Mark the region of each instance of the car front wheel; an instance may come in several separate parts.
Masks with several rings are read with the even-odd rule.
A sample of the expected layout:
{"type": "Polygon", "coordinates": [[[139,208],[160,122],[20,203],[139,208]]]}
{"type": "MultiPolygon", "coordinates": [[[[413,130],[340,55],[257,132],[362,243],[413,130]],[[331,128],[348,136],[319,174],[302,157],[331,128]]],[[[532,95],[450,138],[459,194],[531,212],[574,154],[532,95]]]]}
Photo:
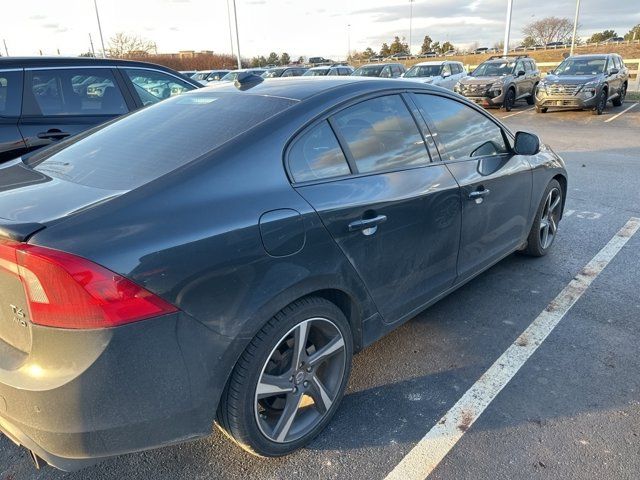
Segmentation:
{"type": "Polygon", "coordinates": [[[511,88],[505,93],[505,97],[503,103],[503,109],[509,113],[512,109],[515,103],[515,91],[511,88]]]}
{"type": "Polygon", "coordinates": [[[545,191],[535,217],[527,242],[527,246],[524,251],[526,254],[539,257],[547,254],[551,248],[556,238],[559,222],[561,217],[563,201],[563,191],[561,186],[558,181],[554,179],[548,185],[545,191]]]}
{"type": "Polygon", "coordinates": [[[334,415],[343,396],[350,373],[353,348],[349,324],[341,310],[327,299],[311,297],[299,300],[286,308],[270,320],[253,339],[234,368],[222,398],[218,413],[218,426],[244,449],[259,456],[274,457],[288,454],[304,446],[322,431],[334,415]]]}
{"type": "Polygon", "coordinates": [[[607,99],[607,91],[603,89],[601,92],[596,105],[591,112],[595,115],[602,115],[606,107],[607,99]]]}

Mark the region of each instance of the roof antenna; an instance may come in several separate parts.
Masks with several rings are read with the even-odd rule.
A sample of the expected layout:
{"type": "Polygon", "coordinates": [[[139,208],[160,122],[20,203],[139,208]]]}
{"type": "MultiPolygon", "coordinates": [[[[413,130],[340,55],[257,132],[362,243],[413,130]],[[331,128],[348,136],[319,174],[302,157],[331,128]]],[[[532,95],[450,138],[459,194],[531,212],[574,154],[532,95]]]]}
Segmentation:
{"type": "Polygon", "coordinates": [[[239,90],[244,91],[249,89],[259,84],[265,80],[261,76],[249,72],[239,72],[235,81],[234,84],[239,90]]]}

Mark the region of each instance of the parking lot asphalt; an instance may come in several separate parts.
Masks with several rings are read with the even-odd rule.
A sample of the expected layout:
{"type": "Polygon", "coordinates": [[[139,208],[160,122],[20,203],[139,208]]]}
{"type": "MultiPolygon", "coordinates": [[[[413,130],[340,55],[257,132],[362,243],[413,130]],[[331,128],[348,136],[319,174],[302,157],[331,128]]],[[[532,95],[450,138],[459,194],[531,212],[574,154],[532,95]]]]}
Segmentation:
{"type": "MultiPolygon", "coordinates": [[[[69,475],[49,468],[35,471],[28,453],[0,436],[0,479],[73,479],[132,478],[141,479],[256,478],[384,478],[534,320],[631,217],[640,217],[640,105],[629,103],[620,108],[609,107],[601,117],[585,112],[551,112],[540,115],[524,104],[511,112],[491,111],[513,130],[533,131],[565,158],[570,177],[566,211],[553,252],[538,260],[514,254],[356,356],[348,393],[330,427],[305,449],[284,459],[258,459],[240,450],[216,430],[206,439],[153,451],[127,455],[69,475]]],[[[633,235],[541,345],[432,472],[429,479],[506,479],[555,478],[578,479],[638,479],[640,468],[640,328],[640,233],[633,235]]]]}

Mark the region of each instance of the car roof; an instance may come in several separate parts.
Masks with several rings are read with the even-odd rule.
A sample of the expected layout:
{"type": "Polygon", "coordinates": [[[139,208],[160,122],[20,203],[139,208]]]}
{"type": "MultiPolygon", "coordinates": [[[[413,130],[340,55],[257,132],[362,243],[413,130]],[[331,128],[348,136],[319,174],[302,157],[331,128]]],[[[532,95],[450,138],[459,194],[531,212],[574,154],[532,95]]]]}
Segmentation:
{"type": "MultiPolygon", "coordinates": [[[[207,91],[278,97],[301,101],[316,95],[343,90],[348,90],[356,94],[364,94],[386,89],[418,88],[442,91],[438,88],[412,81],[399,79],[388,79],[365,77],[344,76],[328,77],[301,77],[272,78],[266,79],[242,91],[230,82],[206,87],[195,92],[203,92],[207,91]]],[[[194,94],[192,92],[188,92],[184,95],[194,94]]]]}
{"type": "Polygon", "coordinates": [[[421,66],[438,65],[442,65],[445,63],[458,63],[460,62],[446,61],[426,61],[424,62],[420,62],[413,65],[414,66],[421,66]]]}
{"type": "Polygon", "coordinates": [[[0,57],[0,69],[9,68],[34,68],[80,66],[125,66],[152,67],[169,71],[174,71],[159,64],[147,62],[119,59],[84,57],[39,57],[0,57]]]}
{"type": "Polygon", "coordinates": [[[577,54],[579,55],[574,55],[567,58],[575,58],[590,59],[588,58],[597,59],[603,59],[614,54],[577,54]]]}

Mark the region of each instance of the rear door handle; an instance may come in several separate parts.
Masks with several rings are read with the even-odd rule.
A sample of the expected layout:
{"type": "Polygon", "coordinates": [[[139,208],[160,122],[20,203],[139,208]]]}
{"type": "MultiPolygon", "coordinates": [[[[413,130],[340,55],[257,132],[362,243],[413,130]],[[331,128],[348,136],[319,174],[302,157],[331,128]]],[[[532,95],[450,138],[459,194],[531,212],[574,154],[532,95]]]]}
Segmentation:
{"type": "Polygon", "coordinates": [[[489,195],[490,191],[489,189],[483,189],[481,190],[476,190],[469,193],[469,197],[467,197],[471,200],[475,200],[478,199],[483,198],[488,195],[489,195]]]}
{"type": "Polygon", "coordinates": [[[361,230],[365,235],[370,235],[376,232],[378,225],[387,221],[387,215],[379,215],[375,217],[368,219],[362,219],[351,222],[348,226],[350,232],[361,230]]]}
{"type": "Polygon", "coordinates": [[[37,134],[37,137],[41,139],[60,139],[71,136],[71,134],[66,132],[58,131],[60,130],[50,130],[46,132],[41,132],[37,134]]]}

